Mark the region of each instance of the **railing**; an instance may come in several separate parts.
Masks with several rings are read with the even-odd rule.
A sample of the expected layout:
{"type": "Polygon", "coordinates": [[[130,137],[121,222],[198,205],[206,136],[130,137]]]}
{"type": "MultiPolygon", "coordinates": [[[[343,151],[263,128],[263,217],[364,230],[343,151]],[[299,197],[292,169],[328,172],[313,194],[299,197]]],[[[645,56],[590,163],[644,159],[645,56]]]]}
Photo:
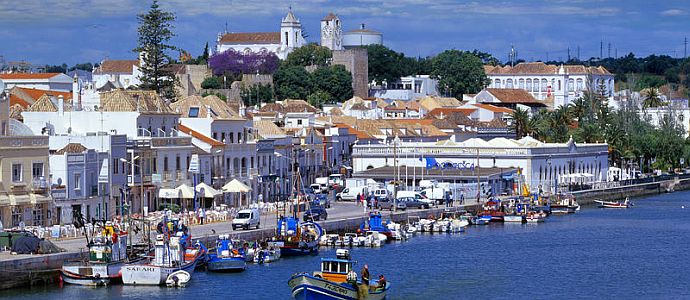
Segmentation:
{"type": "Polygon", "coordinates": [[[48,147],[48,136],[4,136],[0,138],[0,148],[8,148],[31,147],[48,147]]]}

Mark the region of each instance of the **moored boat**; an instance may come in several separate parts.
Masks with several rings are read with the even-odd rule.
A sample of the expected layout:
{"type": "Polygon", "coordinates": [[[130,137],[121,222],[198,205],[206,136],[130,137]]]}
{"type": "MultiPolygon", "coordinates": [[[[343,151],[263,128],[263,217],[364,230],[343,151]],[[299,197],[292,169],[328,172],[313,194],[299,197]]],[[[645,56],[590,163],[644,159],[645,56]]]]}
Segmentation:
{"type": "Polygon", "coordinates": [[[298,219],[294,217],[288,217],[282,216],[278,219],[277,232],[277,236],[270,240],[272,242],[280,249],[281,256],[292,256],[313,255],[318,254],[319,242],[323,233],[322,229],[318,224],[309,222],[304,223],[300,223],[298,219]]]}
{"type": "Polygon", "coordinates": [[[392,239],[392,232],[388,227],[386,222],[383,222],[382,216],[380,212],[371,212],[368,219],[366,220],[360,225],[359,232],[366,234],[370,231],[375,231],[386,236],[387,238],[392,239]]]}
{"type": "Polygon", "coordinates": [[[180,270],[170,274],[166,280],[166,285],[169,287],[186,287],[189,282],[191,279],[191,274],[185,271],[181,270],[180,270]]]}
{"type": "Polygon", "coordinates": [[[157,237],[155,245],[155,253],[153,259],[144,263],[126,264],[121,270],[123,283],[127,285],[161,285],[165,283],[169,275],[177,271],[182,270],[190,273],[193,272],[196,265],[202,258],[202,251],[197,251],[195,256],[188,256],[184,254],[187,252],[185,238],[178,236],[169,237],[160,233],[157,237]]]}
{"type": "Polygon", "coordinates": [[[522,223],[526,222],[525,216],[523,215],[505,215],[503,218],[504,222],[509,223],[522,223]]]}
{"type": "Polygon", "coordinates": [[[628,200],[627,196],[624,202],[615,201],[617,202],[610,201],[606,201],[596,200],[594,202],[598,203],[600,208],[628,208],[634,205],[628,200]]]}
{"type": "Polygon", "coordinates": [[[207,267],[209,271],[216,272],[238,272],[246,270],[246,258],[244,249],[239,245],[233,244],[228,235],[221,235],[216,242],[216,248],[215,253],[210,253],[208,256],[207,267]]]}
{"type": "Polygon", "coordinates": [[[339,248],[336,252],[336,258],[321,258],[321,271],[311,273],[313,274],[303,273],[293,275],[288,282],[292,292],[292,297],[299,300],[313,299],[317,300],[324,299],[344,299],[348,300],[371,299],[385,299],[386,295],[390,288],[390,283],[381,280],[380,282],[372,281],[371,285],[367,285],[357,280],[357,275],[353,268],[356,262],[351,259],[349,250],[339,248]]]}

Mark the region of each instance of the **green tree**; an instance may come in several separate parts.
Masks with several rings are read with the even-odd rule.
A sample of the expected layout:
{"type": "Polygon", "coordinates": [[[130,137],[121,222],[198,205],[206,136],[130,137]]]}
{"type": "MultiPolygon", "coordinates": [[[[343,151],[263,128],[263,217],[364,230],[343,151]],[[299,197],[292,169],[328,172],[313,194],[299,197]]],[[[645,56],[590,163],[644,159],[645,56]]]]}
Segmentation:
{"type": "Polygon", "coordinates": [[[488,84],[488,79],[484,71],[482,60],[476,56],[467,52],[456,50],[446,50],[438,55],[433,59],[431,77],[439,80],[439,90],[444,91],[447,95],[462,99],[462,95],[468,93],[477,93],[488,84]]]}
{"type": "Polygon", "coordinates": [[[516,139],[519,139],[529,134],[530,128],[529,129],[530,123],[530,118],[529,111],[518,107],[514,111],[512,114],[513,121],[512,128],[516,135],[516,139]]]}
{"type": "Polygon", "coordinates": [[[341,65],[334,65],[327,67],[320,67],[311,74],[314,91],[321,91],[326,93],[330,96],[326,99],[323,98],[325,103],[331,103],[340,101],[344,101],[353,97],[352,80],[351,73],[345,69],[345,67],[341,65]]]}
{"type": "Polygon", "coordinates": [[[649,107],[655,108],[661,106],[662,104],[660,96],[658,90],[654,88],[648,88],[644,90],[641,93],[643,97],[643,108],[651,108],[649,107]]]}
{"type": "Polygon", "coordinates": [[[160,95],[169,99],[175,99],[176,95],[175,91],[176,79],[173,69],[168,66],[173,60],[168,53],[178,48],[170,44],[170,39],[176,35],[173,33],[175,17],[174,13],[162,10],[159,6],[157,0],[153,0],[148,13],[138,15],[137,19],[139,23],[137,46],[133,51],[141,54],[143,63],[140,67],[142,74],[140,87],[149,90],[154,90],[160,95]]]}
{"type": "Polygon", "coordinates": [[[283,100],[288,98],[295,99],[305,99],[311,93],[313,85],[310,74],[306,71],[304,67],[296,66],[281,66],[274,75],[274,86],[276,98],[279,100],[283,100]]]}
{"type": "Polygon", "coordinates": [[[406,74],[403,66],[404,54],[396,52],[382,45],[370,45],[366,47],[368,54],[368,74],[369,80],[376,82],[376,84],[382,85],[384,82],[391,83],[398,81],[400,77],[410,74],[406,74]]]}
{"type": "Polygon", "coordinates": [[[288,66],[299,66],[303,67],[310,66],[327,66],[332,58],[332,54],[331,50],[326,47],[320,46],[314,43],[311,43],[304,46],[294,49],[287,57],[283,63],[288,66]]]}
{"type": "Polygon", "coordinates": [[[307,102],[311,105],[315,107],[320,108],[322,107],[324,103],[328,103],[333,101],[330,94],[326,92],[319,90],[307,96],[307,102]]]}
{"type": "Polygon", "coordinates": [[[206,89],[218,89],[222,88],[222,83],[221,79],[215,76],[212,76],[205,79],[204,80],[201,84],[201,88],[206,89]]]}
{"type": "Polygon", "coordinates": [[[274,102],[274,96],[272,86],[269,84],[255,84],[248,86],[242,86],[241,91],[241,97],[243,101],[246,106],[253,106],[262,103],[270,103],[274,102]]]}

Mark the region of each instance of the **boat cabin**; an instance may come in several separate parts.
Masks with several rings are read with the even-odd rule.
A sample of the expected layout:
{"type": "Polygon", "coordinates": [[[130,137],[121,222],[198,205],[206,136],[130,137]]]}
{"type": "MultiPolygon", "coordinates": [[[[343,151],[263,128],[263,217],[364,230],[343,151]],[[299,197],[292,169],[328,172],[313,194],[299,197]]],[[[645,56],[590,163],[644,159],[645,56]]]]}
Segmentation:
{"type": "Polygon", "coordinates": [[[113,224],[106,224],[102,232],[95,237],[89,245],[89,260],[92,262],[105,263],[121,261],[127,259],[127,232],[118,230],[111,225],[113,224]]]}
{"type": "Polygon", "coordinates": [[[326,280],[334,282],[342,283],[347,282],[347,274],[354,271],[352,266],[356,263],[350,259],[349,250],[345,249],[337,249],[336,252],[336,258],[321,258],[321,272],[316,275],[321,277],[326,280]]]}
{"type": "Polygon", "coordinates": [[[277,228],[278,235],[286,237],[293,236],[299,236],[299,231],[298,224],[299,220],[293,217],[289,217],[281,216],[278,221],[277,228]]]}
{"type": "Polygon", "coordinates": [[[361,231],[367,232],[368,231],[375,231],[384,232],[388,231],[388,227],[387,227],[386,223],[383,222],[383,219],[381,213],[377,212],[373,212],[369,214],[369,218],[360,226],[361,231]]]}

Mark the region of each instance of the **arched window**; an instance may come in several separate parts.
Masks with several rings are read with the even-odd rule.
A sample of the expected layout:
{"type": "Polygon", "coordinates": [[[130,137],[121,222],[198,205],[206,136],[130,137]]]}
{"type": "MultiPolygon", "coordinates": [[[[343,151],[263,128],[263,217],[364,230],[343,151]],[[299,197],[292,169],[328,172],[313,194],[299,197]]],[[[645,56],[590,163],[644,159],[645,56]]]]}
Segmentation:
{"type": "Polygon", "coordinates": [[[538,78],[534,78],[533,81],[533,92],[539,92],[539,84],[540,82],[538,78]]]}
{"type": "Polygon", "coordinates": [[[233,159],[233,174],[234,172],[235,176],[238,176],[238,174],[242,174],[241,173],[239,161],[239,157],[238,159],[237,157],[233,159]]]}
{"type": "Polygon", "coordinates": [[[285,45],[288,46],[289,46],[289,42],[288,37],[289,39],[289,33],[287,32],[284,33],[285,39],[285,45]]]}
{"type": "Polygon", "coordinates": [[[511,79],[507,79],[506,84],[506,88],[513,88],[513,80],[511,79]]]}
{"type": "Polygon", "coordinates": [[[580,78],[578,78],[576,82],[577,82],[576,84],[577,88],[576,89],[577,91],[581,91],[584,90],[583,83],[584,83],[582,79],[580,78]]]}
{"type": "Polygon", "coordinates": [[[558,91],[562,90],[561,89],[561,80],[558,80],[558,91]]]}
{"type": "Polygon", "coordinates": [[[541,79],[541,92],[545,92],[547,91],[547,87],[548,83],[547,79],[541,79]]]}
{"type": "Polygon", "coordinates": [[[242,174],[247,174],[247,169],[246,171],[247,165],[247,161],[245,157],[244,156],[241,160],[241,166],[239,174],[240,177],[244,175],[242,174]]]}
{"type": "Polygon", "coordinates": [[[573,92],[574,90],[574,81],[572,78],[568,80],[568,90],[569,92],[573,92]]]}
{"type": "Polygon", "coordinates": [[[248,48],[248,47],[244,49],[244,54],[250,54],[252,52],[250,48],[248,48]]]}
{"type": "Polygon", "coordinates": [[[519,79],[518,83],[518,87],[521,89],[524,89],[525,88],[525,84],[524,79],[519,79]]]}
{"type": "Polygon", "coordinates": [[[500,85],[500,81],[499,79],[495,79],[494,82],[494,88],[500,88],[501,84],[500,85]]]}
{"type": "Polygon", "coordinates": [[[532,80],[530,79],[526,79],[526,90],[530,92],[532,91],[532,80]]]}

